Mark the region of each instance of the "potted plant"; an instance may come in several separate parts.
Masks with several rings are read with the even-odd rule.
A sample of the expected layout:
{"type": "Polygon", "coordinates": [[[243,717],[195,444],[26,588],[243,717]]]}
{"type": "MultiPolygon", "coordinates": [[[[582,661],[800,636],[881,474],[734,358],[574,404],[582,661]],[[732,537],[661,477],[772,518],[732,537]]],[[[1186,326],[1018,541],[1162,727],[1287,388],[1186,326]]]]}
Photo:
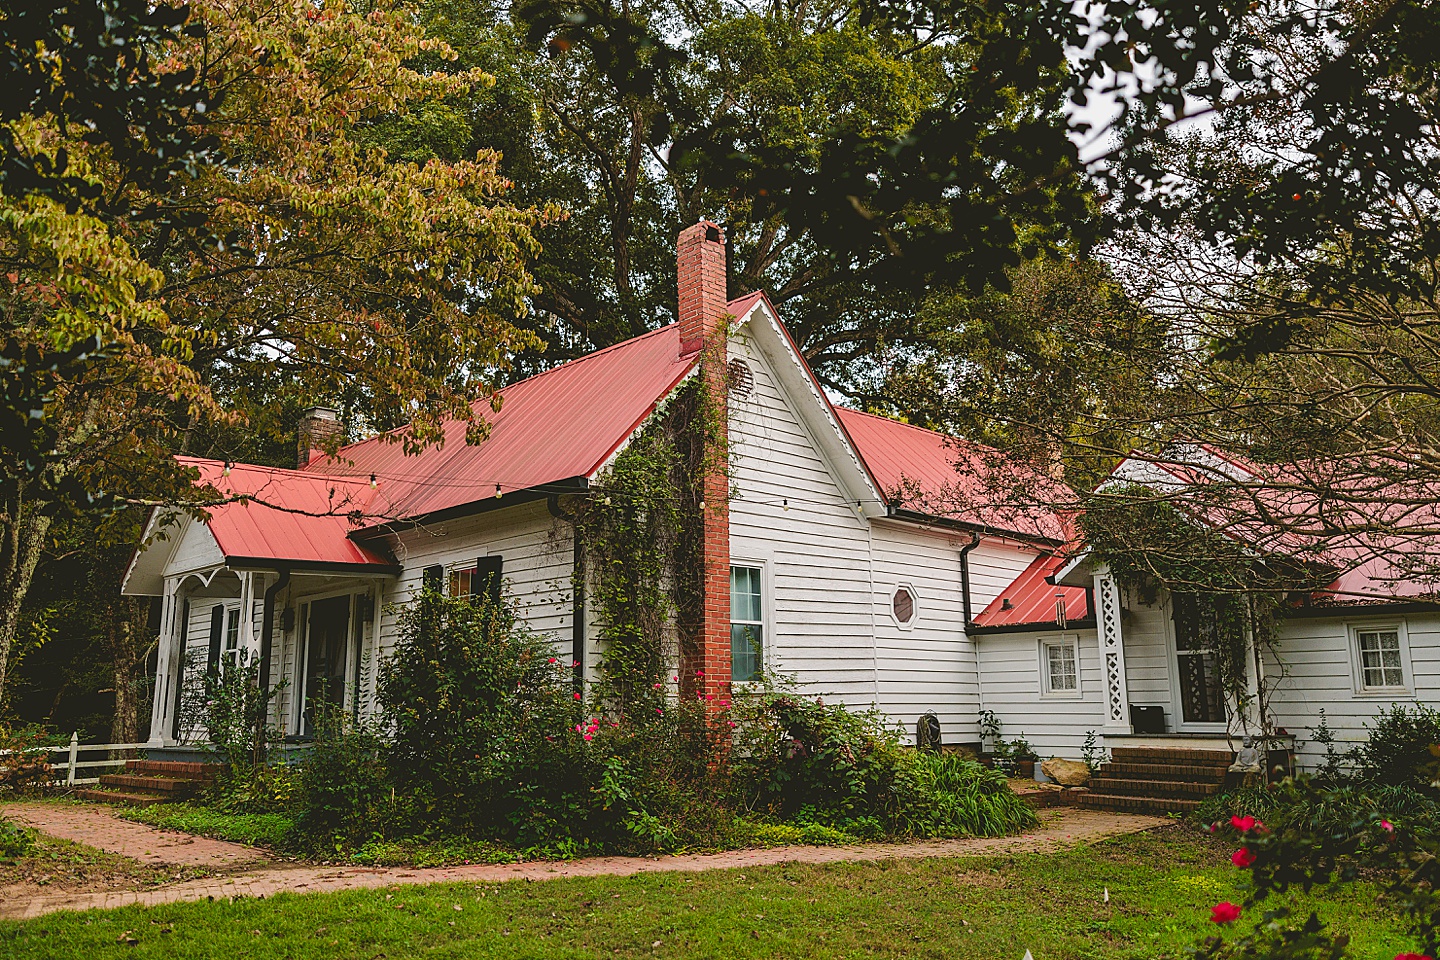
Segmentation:
{"type": "Polygon", "coordinates": [[[1015,767],[1015,763],[1010,744],[1004,741],[996,740],[992,753],[985,755],[991,759],[990,767],[1008,775],[1013,774],[1015,767]]]}
{"type": "Polygon", "coordinates": [[[979,729],[981,741],[981,751],[980,760],[983,765],[994,768],[1002,753],[1002,748],[1006,746],[1000,739],[1002,726],[1001,722],[993,710],[980,710],[979,717],[979,729]]]}
{"type": "Polygon", "coordinates": [[[1022,733],[1020,737],[1010,742],[1008,746],[1008,752],[1013,762],[1015,772],[1023,777],[1033,779],[1035,763],[1038,757],[1022,733]]]}

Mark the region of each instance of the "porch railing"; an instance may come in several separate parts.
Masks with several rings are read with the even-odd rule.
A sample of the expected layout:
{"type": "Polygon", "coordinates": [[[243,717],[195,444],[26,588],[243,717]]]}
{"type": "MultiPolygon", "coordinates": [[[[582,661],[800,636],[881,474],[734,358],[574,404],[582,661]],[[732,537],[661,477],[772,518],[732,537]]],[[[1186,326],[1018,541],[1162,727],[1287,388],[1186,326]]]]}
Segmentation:
{"type": "MultiPolygon", "coordinates": [[[[142,749],[150,745],[146,743],[119,743],[81,744],[77,732],[73,734],[68,745],[39,747],[21,752],[26,754],[43,752],[53,755],[49,762],[53,772],[64,775],[49,781],[51,785],[79,786],[99,783],[99,776],[79,776],[82,771],[87,773],[105,768],[122,768],[126,758],[80,759],[82,754],[109,753],[142,749]],[[63,755],[60,760],[52,759],[57,754],[63,755]]],[[[0,766],[3,761],[12,751],[0,751],[0,766]]]]}

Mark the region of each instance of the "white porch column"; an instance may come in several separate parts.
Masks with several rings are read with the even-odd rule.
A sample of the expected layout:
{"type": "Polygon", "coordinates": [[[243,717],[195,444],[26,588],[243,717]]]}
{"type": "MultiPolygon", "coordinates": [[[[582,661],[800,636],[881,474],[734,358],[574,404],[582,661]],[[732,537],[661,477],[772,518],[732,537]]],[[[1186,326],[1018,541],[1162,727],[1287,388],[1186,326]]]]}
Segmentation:
{"type": "Polygon", "coordinates": [[[258,662],[259,652],[258,645],[259,641],[254,626],[254,603],[256,592],[256,574],[251,571],[242,571],[240,575],[241,583],[240,613],[238,639],[238,649],[246,651],[247,663],[254,664],[258,662]]]}
{"type": "Polygon", "coordinates": [[[170,741],[169,732],[173,724],[175,667],[180,661],[180,652],[176,650],[177,598],[179,578],[167,577],[164,582],[159,634],[157,640],[157,666],[150,732],[148,742],[156,746],[162,746],[170,741]]]}
{"type": "MultiPolygon", "coordinates": [[[[1247,701],[1243,714],[1240,718],[1242,731],[1246,735],[1257,736],[1264,732],[1265,726],[1260,698],[1264,679],[1263,653],[1256,642],[1253,621],[1246,624],[1245,633],[1245,686],[1247,701]]],[[[1247,612],[1253,612],[1252,601],[1247,596],[1246,601],[1247,612]]]]}
{"type": "Polygon", "coordinates": [[[1097,567],[1094,576],[1094,594],[1096,609],[1098,640],[1103,673],[1103,686],[1105,713],[1104,732],[1115,734],[1130,734],[1132,730],[1129,714],[1122,629],[1122,609],[1120,587],[1107,566],[1097,567]]]}

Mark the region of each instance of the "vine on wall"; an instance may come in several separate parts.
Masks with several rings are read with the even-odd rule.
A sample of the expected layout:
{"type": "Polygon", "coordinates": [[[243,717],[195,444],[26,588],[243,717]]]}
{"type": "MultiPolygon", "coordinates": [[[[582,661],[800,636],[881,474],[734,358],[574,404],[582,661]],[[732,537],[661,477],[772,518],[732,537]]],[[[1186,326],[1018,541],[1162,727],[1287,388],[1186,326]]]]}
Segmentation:
{"type": "Polygon", "coordinates": [[[1106,563],[1118,581],[1151,602],[1162,587],[1174,594],[1188,594],[1208,639],[1213,640],[1219,684],[1225,705],[1246,730],[1267,738],[1272,735],[1268,695],[1284,674],[1262,674],[1264,682],[1250,683],[1251,672],[1261,672],[1256,659],[1267,654],[1269,663],[1282,664],[1276,652],[1287,596],[1295,591],[1310,591],[1322,586],[1313,572],[1281,558],[1259,558],[1247,552],[1238,541],[1194,520],[1147,488],[1111,488],[1091,502],[1079,522],[1096,559],[1106,563]],[[1261,729],[1249,731],[1251,716],[1259,718],[1261,729]]]}
{"type": "MultiPolygon", "coordinates": [[[[596,615],[604,651],[598,668],[597,699],[617,716],[643,717],[663,708],[686,638],[696,631],[701,615],[701,524],[705,477],[712,471],[726,469],[727,455],[716,408],[699,377],[679,389],[615,460],[609,472],[576,509],[574,522],[585,548],[585,588],[596,615]]],[[[724,504],[705,504],[703,509],[726,509],[724,504]]]]}

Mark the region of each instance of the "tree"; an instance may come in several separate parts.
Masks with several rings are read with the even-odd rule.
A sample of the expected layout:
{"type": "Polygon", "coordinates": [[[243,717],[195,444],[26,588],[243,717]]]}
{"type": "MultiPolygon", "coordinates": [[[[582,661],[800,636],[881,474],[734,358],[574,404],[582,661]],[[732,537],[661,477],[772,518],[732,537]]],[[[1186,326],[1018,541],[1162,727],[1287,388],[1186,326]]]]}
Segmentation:
{"type": "MultiPolygon", "coordinates": [[[[545,227],[536,272],[542,287],[527,322],[547,344],[543,353],[525,355],[519,369],[528,372],[641,333],[673,318],[674,234],[702,214],[722,220],[730,241],[733,296],[763,288],[784,309],[788,326],[822,381],[867,403],[880,399],[872,354],[881,349],[927,348],[934,330],[915,322],[913,290],[893,287],[861,258],[828,245],[832,224],[794,222],[756,196],[714,179],[695,143],[725,140],[725,150],[793,155],[813,166],[842,126],[860,136],[895,140],[952,97],[971,72],[973,50],[962,37],[932,36],[898,25],[866,22],[863,8],[853,3],[773,4],[757,8],[656,3],[627,6],[633,40],[648,30],[677,44],[668,72],[647,86],[613,69],[617,46],[591,42],[573,34],[527,36],[488,6],[431,0],[422,7],[427,23],[461,52],[460,64],[480,65],[499,76],[497,84],[447,112],[380,123],[375,135],[418,158],[486,145],[503,152],[502,168],[524,198],[562,204],[569,217],[545,227]]],[[[986,128],[997,137],[1057,104],[1036,96],[992,100],[986,128]]],[[[1085,231],[1083,224],[1033,231],[1028,240],[1041,247],[1053,235],[1085,231]]],[[[917,219],[944,217],[927,201],[915,204],[917,219]]]]}
{"type": "MultiPolygon", "coordinates": [[[[105,209],[72,213],[53,201],[33,196],[1,212],[0,258],[11,280],[3,316],[7,334],[24,342],[99,333],[116,354],[111,363],[61,385],[48,417],[57,433],[54,469],[130,502],[193,501],[197,495],[168,455],[178,450],[223,454],[253,410],[245,401],[336,402],[376,427],[411,422],[407,443],[434,443],[442,417],[467,419],[477,439],[485,428],[470,402],[493,395],[514,352],[535,342],[512,322],[535,287],[524,265],[535,251],[531,230],[547,217],[543,210],[509,205],[494,155],[420,165],[394,161],[352,135],[364,119],[442,100],[489,79],[479,71],[427,76],[403,65],[423,53],[448,57],[446,45],[427,38],[402,6],[386,3],[359,10],[338,2],[316,7],[209,1],[191,5],[192,21],[205,29],[172,38],[152,55],[170,69],[193,72],[196,84],[215,93],[203,124],[229,162],[199,169],[193,179],[148,183],[130,174],[120,155],[66,136],[48,117],[17,125],[35,149],[67,150],[70,171],[117,199],[105,209]]],[[[7,557],[11,575],[0,584],[0,655],[6,649],[38,562],[54,546],[50,531],[58,507],[39,490],[22,484],[0,512],[0,528],[19,548],[7,557]]]]}

